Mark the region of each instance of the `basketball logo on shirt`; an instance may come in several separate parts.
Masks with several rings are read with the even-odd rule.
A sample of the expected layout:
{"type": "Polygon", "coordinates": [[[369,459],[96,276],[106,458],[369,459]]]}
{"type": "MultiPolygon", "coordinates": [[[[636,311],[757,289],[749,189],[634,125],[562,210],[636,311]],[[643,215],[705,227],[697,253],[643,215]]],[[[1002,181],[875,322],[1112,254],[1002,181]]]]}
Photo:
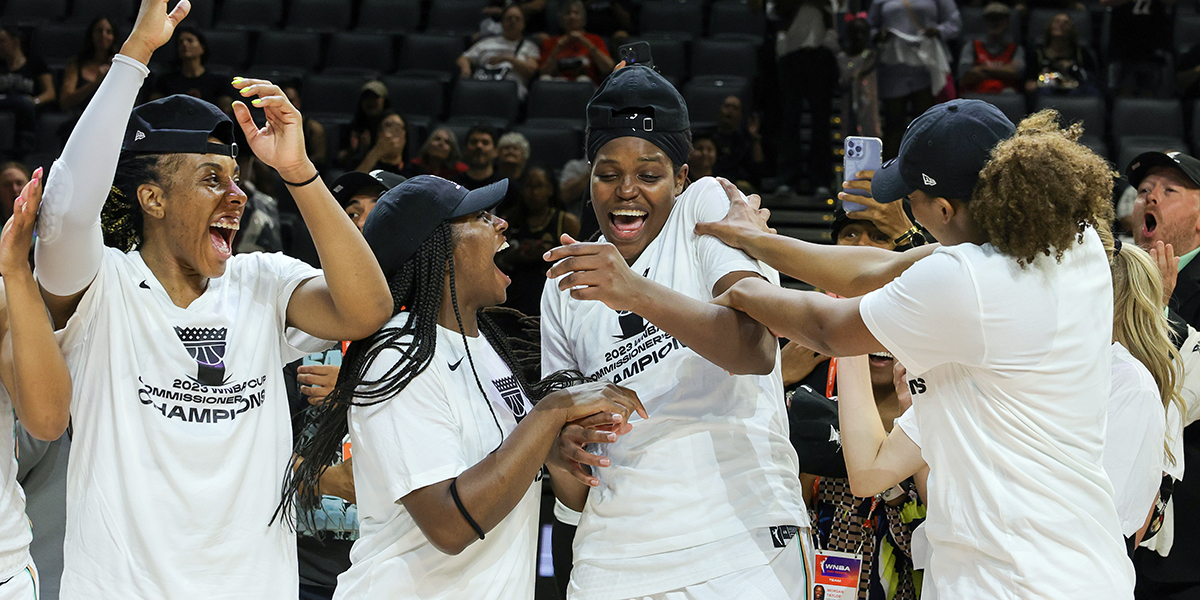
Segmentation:
{"type": "Polygon", "coordinates": [[[225,384],[225,367],[223,360],[226,350],[226,328],[186,328],[174,327],[175,332],[192,358],[197,361],[198,369],[195,381],[204,385],[219,386],[225,384]]]}
{"type": "Polygon", "coordinates": [[[506,377],[494,380],[493,379],[492,383],[516,418],[519,422],[527,413],[527,409],[525,401],[518,382],[514,377],[506,377]]]}
{"type": "Polygon", "coordinates": [[[627,340],[644,332],[646,328],[646,323],[644,319],[635,313],[627,311],[618,311],[618,323],[622,332],[615,336],[616,339],[627,340]]]}

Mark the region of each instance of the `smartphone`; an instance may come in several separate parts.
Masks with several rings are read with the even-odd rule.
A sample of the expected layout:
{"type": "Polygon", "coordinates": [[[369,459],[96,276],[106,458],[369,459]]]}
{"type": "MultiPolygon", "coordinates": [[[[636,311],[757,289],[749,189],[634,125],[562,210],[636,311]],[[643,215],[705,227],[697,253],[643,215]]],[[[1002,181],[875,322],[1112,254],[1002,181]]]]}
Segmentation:
{"type": "Polygon", "coordinates": [[[618,50],[618,55],[621,60],[625,61],[627,65],[631,65],[636,64],[654,68],[654,64],[649,43],[645,41],[641,41],[622,45],[618,50]]]}
{"type": "MultiPolygon", "coordinates": [[[[880,138],[870,137],[850,136],[845,139],[845,146],[843,160],[843,181],[852,181],[858,179],[854,176],[860,171],[868,170],[877,172],[882,166],[882,142],[880,138]]],[[[843,207],[846,212],[852,212],[864,210],[866,206],[855,202],[843,201],[843,207]]],[[[869,192],[858,190],[843,190],[849,194],[870,197],[869,192]]]]}

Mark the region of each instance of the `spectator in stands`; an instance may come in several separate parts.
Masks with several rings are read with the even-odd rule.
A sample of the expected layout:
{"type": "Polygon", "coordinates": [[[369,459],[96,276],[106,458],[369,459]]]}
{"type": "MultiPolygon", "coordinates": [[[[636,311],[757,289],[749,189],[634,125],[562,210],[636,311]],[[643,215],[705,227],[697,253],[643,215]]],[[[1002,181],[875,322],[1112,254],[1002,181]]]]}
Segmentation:
{"type": "Polygon", "coordinates": [[[521,7],[525,20],[526,31],[532,33],[539,44],[546,36],[547,23],[546,18],[546,0],[488,0],[488,6],[484,7],[483,13],[495,19],[500,20],[505,9],[510,5],[515,5],[521,7]]]}
{"type": "Polygon", "coordinates": [[[86,30],[80,51],[64,70],[59,102],[61,109],[80,114],[108,71],[113,56],[119,49],[116,42],[117,38],[113,25],[106,17],[97,17],[86,30]]]}
{"type": "Polygon", "coordinates": [[[366,221],[379,198],[386,191],[404,182],[407,178],[385,171],[374,171],[365,174],[358,172],[349,172],[336,179],[330,190],[360,231],[364,228],[366,221]]]}
{"type": "Polygon", "coordinates": [[[346,144],[339,152],[339,160],[344,167],[351,168],[357,166],[374,145],[373,133],[376,129],[384,111],[390,107],[389,90],[382,81],[372,80],[363,84],[354,116],[351,122],[346,144]]]}
{"type": "Polygon", "coordinates": [[[501,136],[497,144],[498,153],[497,168],[501,176],[510,179],[510,187],[522,179],[528,162],[531,150],[530,144],[524,135],[518,132],[510,132],[501,136]]]}
{"type": "MultiPolygon", "coordinates": [[[[303,129],[307,154],[317,168],[322,170],[329,166],[327,138],[324,125],[317,120],[304,116],[304,125],[303,129]]],[[[303,111],[300,90],[300,80],[293,80],[283,84],[282,88],[286,97],[298,111],[303,111]]]]}
{"type": "Polygon", "coordinates": [[[868,12],[868,21],[877,32],[877,42],[880,47],[880,63],[878,69],[879,94],[884,114],[884,159],[894,157],[898,153],[900,141],[912,115],[921,114],[934,104],[934,99],[947,85],[950,67],[945,54],[944,43],[957,38],[961,29],[961,16],[953,0],[879,0],[872,3],[868,12]],[[922,38],[938,41],[942,44],[926,42],[922,38]]]}
{"type": "MultiPolygon", "coordinates": [[[[560,172],[558,183],[560,201],[567,211],[578,217],[582,215],[586,196],[588,192],[591,169],[586,160],[580,159],[573,159],[564,164],[560,172]]],[[[591,232],[583,232],[583,239],[587,239],[591,232]]]]}
{"type": "Polygon", "coordinates": [[[420,174],[424,171],[407,160],[407,150],[408,129],[407,122],[396,112],[389,110],[383,113],[376,129],[372,134],[375,143],[355,170],[365,173],[380,170],[408,177],[420,174]]]}
{"type": "Polygon", "coordinates": [[[175,94],[184,94],[199,98],[218,106],[227,113],[232,114],[232,99],[233,93],[228,78],[208,70],[206,66],[208,58],[208,45],[204,34],[197,29],[186,26],[180,26],[176,34],[177,56],[175,70],[162,75],[156,81],[151,100],[175,94]]]}
{"type": "Polygon", "coordinates": [[[778,74],[783,114],[779,161],[779,175],[785,185],[807,192],[821,186],[828,186],[832,178],[832,159],[830,118],[832,113],[833,90],[839,76],[835,53],[838,47],[837,36],[828,2],[816,0],[790,0],[776,4],[776,12],[781,21],[782,34],[777,37],[778,74]],[[806,103],[812,116],[811,141],[807,148],[801,144],[800,131],[802,109],[806,103]],[[807,181],[802,178],[806,170],[808,175],[807,181]]]}
{"type": "Polygon", "coordinates": [[[537,71],[541,55],[537,43],[524,35],[525,25],[524,16],[520,6],[513,4],[505,8],[501,21],[503,28],[503,35],[484,38],[472,45],[468,50],[458,57],[457,62],[462,77],[484,80],[511,80],[517,83],[519,97],[523,100],[527,93],[527,84],[537,71]]]}
{"type": "Polygon", "coordinates": [[[1027,91],[1050,95],[1063,94],[1091,95],[1099,93],[1096,79],[1097,61],[1091,49],[1079,43],[1076,26],[1071,16],[1065,13],[1058,13],[1048,22],[1041,42],[1029,67],[1025,87],[1027,91]]]}
{"type": "Polygon", "coordinates": [[[495,168],[495,163],[498,153],[496,146],[496,142],[498,135],[495,129],[487,126],[477,125],[469,130],[466,137],[465,161],[468,169],[453,180],[468,189],[473,190],[504,179],[495,168]]]}
{"type": "MultiPolygon", "coordinates": [[[[1189,49],[1179,56],[1176,65],[1176,84],[1179,95],[1186,103],[1200,98],[1200,41],[1196,41],[1189,49]]],[[[1194,120],[1197,115],[1193,115],[1194,120]]]]}
{"type": "Polygon", "coordinates": [[[713,168],[717,159],[718,151],[712,133],[706,132],[694,133],[692,140],[692,149],[687,160],[689,179],[695,181],[701,178],[714,175],[713,168]]]}
{"type": "Polygon", "coordinates": [[[38,107],[56,99],[52,74],[42,59],[36,55],[25,53],[23,34],[15,26],[0,26],[0,112],[14,113],[17,138],[15,142],[17,154],[22,155],[32,147],[38,107]]]}
{"type": "Polygon", "coordinates": [[[509,227],[505,234],[511,246],[497,257],[497,262],[512,280],[505,305],[516,309],[527,315],[539,315],[542,291],[545,285],[547,264],[542,257],[546,252],[560,245],[561,237],[564,233],[574,237],[579,235],[580,219],[565,211],[558,199],[555,181],[549,169],[539,165],[529,167],[520,182],[520,200],[509,213],[509,227]]]}
{"type": "Polygon", "coordinates": [[[0,220],[6,222],[12,214],[13,203],[33,175],[26,165],[13,161],[0,165],[0,220]]]}
{"type": "Polygon", "coordinates": [[[1173,24],[1169,8],[1175,0],[1100,0],[1102,5],[1111,8],[1108,55],[1110,63],[1110,82],[1115,93],[1120,96],[1166,96],[1169,92],[1169,82],[1164,77],[1165,65],[1169,62],[1172,51],[1170,46],[1173,35],[1173,24]]]}
{"type": "Polygon", "coordinates": [[[985,37],[974,39],[962,46],[958,62],[959,83],[965,92],[987,94],[1018,91],[1025,73],[1024,49],[1013,39],[1010,30],[1012,9],[1000,2],[992,1],[984,8],[984,19],[987,31],[985,37]]]}
{"type": "MultiPolygon", "coordinates": [[[[732,94],[724,100],[720,109],[716,128],[712,132],[712,138],[717,150],[716,162],[713,167],[713,174],[731,180],[746,193],[753,193],[761,183],[761,178],[766,165],[766,160],[763,148],[758,115],[753,113],[747,118],[743,109],[742,99],[732,94]]],[[[825,185],[828,175],[822,177],[819,171],[814,171],[818,180],[815,185],[825,185]]],[[[814,139],[812,146],[818,146],[819,142],[814,139]]],[[[814,151],[814,161],[817,154],[823,154],[819,151],[814,151]]],[[[829,157],[822,158],[827,162],[829,157]]]]}
{"type": "Polygon", "coordinates": [[[847,50],[839,53],[838,58],[843,88],[849,88],[850,104],[850,114],[847,120],[847,130],[852,135],[875,137],[881,136],[878,88],[876,69],[878,62],[878,52],[871,43],[870,27],[864,12],[852,17],[847,24],[847,50]]]}
{"type": "Polygon", "coordinates": [[[632,14],[632,7],[629,0],[585,0],[587,22],[590,26],[590,31],[599,36],[611,39],[614,46],[618,47],[624,43],[633,27],[632,14]]]}
{"type": "Polygon", "coordinates": [[[586,32],[587,14],[585,6],[581,0],[569,0],[560,7],[560,23],[563,34],[558,36],[549,38],[543,42],[541,54],[542,62],[540,72],[543,77],[599,83],[603,77],[612,71],[615,64],[608,51],[604,40],[596,34],[586,32]]]}
{"type": "Polygon", "coordinates": [[[450,129],[440,128],[433,131],[420,149],[419,156],[411,161],[416,168],[426,174],[435,175],[450,180],[456,180],[468,170],[467,165],[461,161],[461,155],[455,134],[450,129]]]}

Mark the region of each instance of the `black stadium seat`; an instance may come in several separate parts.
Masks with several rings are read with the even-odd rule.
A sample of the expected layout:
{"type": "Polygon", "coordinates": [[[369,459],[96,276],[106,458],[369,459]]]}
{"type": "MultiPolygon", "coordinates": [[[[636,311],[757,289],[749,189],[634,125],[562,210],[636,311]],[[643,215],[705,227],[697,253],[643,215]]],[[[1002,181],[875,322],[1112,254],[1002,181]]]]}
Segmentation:
{"type": "Polygon", "coordinates": [[[67,0],[7,0],[0,15],[6,23],[11,23],[21,26],[34,26],[49,22],[58,22],[66,12],[67,0]]]}
{"type": "Polygon", "coordinates": [[[1177,99],[1134,98],[1117,98],[1114,102],[1112,114],[1112,136],[1116,146],[1116,150],[1120,156],[1127,156],[1127,147],[1154,147],[1187,151],[1183,141],[1184,133],[1182,107],[1177,99]]]}
{"type": "Polygon", "coordinates": [[[587,104],[595,91],[595,86],[589,82],[584,82],[549,80],[537,80],[532,83],[528,98],[527,121],[538,121],[544,124],[557,120],[575,121],[584,118],[587,104]]]}
{"type": "Polygon", "coordinates": [[[964,98],[981,100],[993,104],[1015,124],[1019,123],[1028,113],[1025,96],[1021,94],[968,94],[963,95],[964,98]]]}
{"type": "Polygon", "coordinates": [[[1072,10],[1068,11],[1048,8],[1035,8],[1030,13],[1027,31],[1028,46],[1035,47],[1042,43],[1047,25],[1055,15],[1065,12],[1072,18],[1080,43],[1086,46],[1091,46],[1092,28],[1091,14],[1086,10],[1072,10]]]}
{"type": "Polygon", "coordinates": [[[408,33],[416,31],[420,23],[420,5],[419,0],[363,0],[355,30],[361,32],[372,32],[392,34],[397,33],[408,33]]]}
{"type": "Polygon", "coordinates": [[[324,72],[330,74],[363,74],[375,77],[392,70],[394,63],[393,36],[380,34],[339,32],[332,35],[325,56],[324,72]]]}
{"type": "Polygon", "coordinates": [[[665,77],[683,80],[688,76],[686,45],[686,41],[673,36],[662,36],[653,34],[632,38],[628,42],[645,41],[650,44],[652,57],[656,67],[665,77]]]}
{"type": "Polygon", "coordinates": [[[641,33],[667,32],[682,33],[697,37],[703,34],[703,4],[694,2],[681,2],[673,0],[660,0],[642,3],[640,19],[641,33]]]}
{"type": "Polygon", "coordinates": [[[429,33],[442,33],[460,35],[470,35],[478,31],[483,17],[482,10],[487,3],[478,0],[438,0],[430,6],[429,20],[425,31],[429,33]]]}
{"type": "Polygon", "coordinates": [[[304,115],[319,119],[326,114],[349,118],[353,116],[364,80],[362,76],[343,75],[313,74],[304,78],[301,93],[304,115]]]}
{"type": "Polygon", "coordinates": [[[280,22],[282,15],[282,3],[278,0],[223,0],[220,16],[217,20],[217,28],[223,30],[237,30],[264,31],[275,28],[280,22]]]}
{"type": "Polygon", "coordinates": [[[290,30],[329,33],[346,29],[350,26],[351,12],[350,2],[345,0],[291,0],[285,27],[290,30]]]}
{"type": "Polygon", "coordinates": [[[68,21],[78,23],[87,24],[97,17],[103,16],[111,19],[114,25],[124,29],[128,29],[127,24],[132,21],[136,13],[136,9],[140,2],[135,3],[131,0],[76,0],[73,4],[73,8],[68,21]]]}
{"type": "Polygon", "coordinates": [[[520,125],[512,129],[526,137],[529,142],[531,150],[529,160],[530,164],[542,164],[555,171],[559,170],[567,161],[583,157],[582,138],[581,133],[573,129],[532,127],[528,125],[520,125]]]}
{"type": "Polygon", "coordinates": [[[504,127],[517,119],[519,108],[519,102],[516,82],[511,80],[491,81],[483,81],[467,79],[457,81],[451,95],[449,118],[452,122],[480,122],[504,127]]]}
{"type": "Polygon", "coordinates": [[[1043,96],[1038,96],[1035,106],[1035,110],[1053,108],[1059,112],[1064,124],[1082,122],[1085,135],[1098,137],[1102,139],[1107,137],[1107,131],[1105,125],[1105,112],[1104,98],[1097,96],[1043,96]]]}
{"type": "Polygon", "coordinates": [[[750,41],[699,39],[692,43],[691,76],[719,75],[746,76],[757,72],[757,49],[750,41]]]}
{"type": "Polygon", "coordinates": [[[208,67],[225,67],[236,71],[242,69],[246,64],[249,56],[250,34],[245,31],[204,30],[204,34],[208,45],[208,67]]]}
{"type": "Polygon", "coordinates": [[[404,74],[412,76],[433,77],[447,83],[459,72],[455,60],[465,51],[465,42],[461,36],[453,36],[422,34],[412,34],[404,37],[399,54],[398,74],[404,74]]]}
{"type": "Polygon", "coordinates": [[[693,129],[700,129],[714,125],[718,118],[721,106],[725,99],[731,95],[736,96],[742,100],[744,105],[750,98],[750,90],[743,79],[739,79],[740,85],[727,85],[721,80],[706,81],[702,80],[694,80],[685,85],[683,91],[683,96],[688,107],[688,113],[693,129]]]}
{"type": "Polygon", "coordinates": [[[280,31],[267,31],[260,34],[253,62],[254,69],[258,72],[268,71],[280,73],[292,77],[299,77],[313,70],[320,59],[320,36],[315,33],[280,31]]]}
{"type": "Polygon", "coordinates": [[[752,8],[748,3],[722,0],[713,4],[710,10],[709,27],[709,32],[712,37],[719,39],[743,39],[759,45],[764,41],[766,20],[764,14],[752,8]]]}
{"type": "Polygon", "coordinates": [[[30,41],[30,48],[45,61],[52,70],[61,69],[74,58],[84,34],[86,24],[46,24],[36,28],[30,41]]]}
{"type": "Polygon", "coordinates": [[[436,79],[420,77],[388,76],[382,80],[388,88],[392,108],[402,115],[408,118],[419,116],[428,117],[432,119],[439,119],[444,115],[446,102],[444,84],[436,79]]]}

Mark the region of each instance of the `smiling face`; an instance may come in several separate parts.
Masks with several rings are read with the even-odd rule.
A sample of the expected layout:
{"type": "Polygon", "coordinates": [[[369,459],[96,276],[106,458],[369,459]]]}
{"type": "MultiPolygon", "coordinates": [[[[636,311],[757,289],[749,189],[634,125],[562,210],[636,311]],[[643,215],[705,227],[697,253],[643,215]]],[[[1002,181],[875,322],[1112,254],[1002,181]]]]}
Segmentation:
{"type": "Polygon", "coordinates": [[[521,145],[517,143],[506,143],[498,147],[498,161],[503,165],[509,166],[515,170],[520,171],[527,161],[527,157],[521,145]]]}
{"type": "Polygon", "coordinates": [[[159,163],[159,170],[168,174],[163,186],[144,184],[137,190],[144,214],[146,250],[167,254],[186,270],[210,279],[224,274],[226,261],[232,256],[232,243],[248,198],[238,185],[239,169],[233,157],[210,154],[176,154],[164,157],[159,163]],[[150,244],[166,244],[166,249],[150,248],[150,244]],[[161,229],[157,235],[151,235],[151,228],[161,229]]]}
{"type": "Polygon", "coordinates": [[[529,171],[521,182],[521,197],[527,210],[531,212],[541,211],[549,205],[554,189],[546,171],[541,168],[536,168],[529,171]]]}
{"type": "Polygon", "coordinates": [[[91,38],[94,50],[99,53],[105,53],[113,46],[115,36],[113,28],[110,22],[106,19],[100,19],[94,26],[91,31],[91,38]]]}
{"type": "Polygon", "coordinates": [[[432,133],[428,144],[427,153],[428,157],[436,161],[446,161],[450,156],[452,147],[453,133],[446,129],[438,129],[432,133]]]}
{"type": "Polygon", "coordinates": [[[715,144],[712,139],[706,138],[695,140],[692,151],[689,156],[688,163],[690,169],[695,173],[699,173],[703,174],[710,173],[715,163],[717,156],[717,150],[715,144]]]}
{"type": "Polygon", "coordinates": [[[677,195],[682,193],[687,174],[687,165],[682,166],[678,173],[674,173],[672,163],[662,150],[650,142],[636,137],[623,137],[609,141],[600,148],[593,163],[591,183],[592,202],[601,231],[607,241],[615,245],[624,258],[632,263],[661,231],[670,213],[677,195]]]}
{"type": "Polygon", "coordinates": [[[392,114],[382,119],[384,120],[380,123],[379,132],[381,136],[391,136],[397,138],[399,141],[400,152],[402,152],[407,140],[407,131],[406,126],[402,118],[396,114],[392,114]]]}
{"type": "Polygon", "coordinates": [[[457,298],[461,312],[474,312],[481,308],[498,305],[506,301],[506,288],[512,282],[499,268],[494,261],[496,254],[509,246],[503,233],[507,228],[507,221],[487,211],[480,211],[450,221],[451,229],[457,298]]]}
{"type": "Polygon", "coordinates": [[[1151,169],[1139,184],[1132,214],[1133,232],[1136,244],[1147,248],[1158,240],[1173,245],[1174,255],[1179,256],[1200,247],[1200,189],[1178,169],[1167,167],[1156,167],[1151,169]]]}

